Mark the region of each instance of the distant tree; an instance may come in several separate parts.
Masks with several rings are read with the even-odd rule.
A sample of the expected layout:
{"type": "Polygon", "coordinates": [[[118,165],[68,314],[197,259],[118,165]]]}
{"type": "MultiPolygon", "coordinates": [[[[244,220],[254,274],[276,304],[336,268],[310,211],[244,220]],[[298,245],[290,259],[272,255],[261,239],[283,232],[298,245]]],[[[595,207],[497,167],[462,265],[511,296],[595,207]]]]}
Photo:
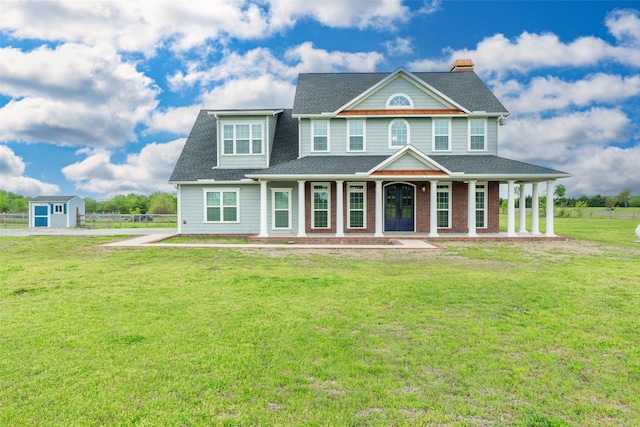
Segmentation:
{"type": "Polygon", "coordinates": [[[176,214],[177,210],[177,203],[176,199],[172,194],[164,193],[155,193],[149,196],[149,208],[148,213],[155,214],[176,214]]]}
{"type": "Polygon", "coordinates": [[[85,205],[85,212],[89,213],[93,213],[100,212],[99,205],[99,203],[95,200],[91,198],[86,198],[84,199],[85,205]]]}
{"type": "Polygon", "coordinates": [[[617,197],[617,201],[619,205],[623,205],[626,209],[628,207],[631,194],[631,189],[625,187],[617,197]]]}
{"type": "Polygon", "coordinates": [[[27,212],[28,210],[28,202],[30,198],[21,195],[6,191],[0,189],[0,212],[16,212],[14,213],[27,212]]]}
{"type": "Polygon", "coordinates": [[[555,188],[554,192],[554,196],[556,196],[556,198],[564,198],[566,193],[566,188],[564,185],[560,184],[555,188]]]}
{"type": "Polygon", "coordinates": [[[607,197],[605,200],[605,207],[609,209],[612,209],[615,205],[615,200],[611,197],[607,197]]]}

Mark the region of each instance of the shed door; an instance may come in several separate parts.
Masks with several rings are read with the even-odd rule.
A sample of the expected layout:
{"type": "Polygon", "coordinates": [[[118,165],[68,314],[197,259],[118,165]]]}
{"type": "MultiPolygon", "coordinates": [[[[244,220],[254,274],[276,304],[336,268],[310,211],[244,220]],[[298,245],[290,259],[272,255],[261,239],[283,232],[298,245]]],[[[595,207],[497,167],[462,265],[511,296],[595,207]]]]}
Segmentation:
{"type": "Polygon", "coordinates": [[[42,205],[40,206],[34,206],[34,227],[48,227],[48,205],[42,205]]]}

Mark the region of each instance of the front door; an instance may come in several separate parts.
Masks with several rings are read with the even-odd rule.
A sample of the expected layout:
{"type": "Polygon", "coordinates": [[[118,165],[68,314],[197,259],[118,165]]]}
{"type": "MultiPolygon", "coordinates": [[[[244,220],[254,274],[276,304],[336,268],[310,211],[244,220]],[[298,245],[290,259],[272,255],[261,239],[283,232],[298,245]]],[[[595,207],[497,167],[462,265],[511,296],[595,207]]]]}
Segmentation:
{"type": "Polygon", "coordinates": [[[385,187],[385,231],[414,231],[414,187],[406,184],[393,184],[385,187]]]}

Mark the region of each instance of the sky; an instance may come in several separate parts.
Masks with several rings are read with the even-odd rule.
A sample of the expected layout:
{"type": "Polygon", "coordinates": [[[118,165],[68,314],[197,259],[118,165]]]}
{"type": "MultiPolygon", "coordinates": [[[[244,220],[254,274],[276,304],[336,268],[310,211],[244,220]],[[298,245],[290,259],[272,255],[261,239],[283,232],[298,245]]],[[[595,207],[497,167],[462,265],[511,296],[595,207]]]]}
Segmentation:
{"type": "Polygon", "coordinates": [[[617,195],[624,189],[640,195],[640,1],[530,1],[346,0],[58,1],[0,0],[0,189],[27,196],[48,195],[77,195],[102,201],[119,194],[175,191],[167,181],[200,109],[260,108],[292,108],[297,74],[308,72],[391,72],[401,67],[413,72],[448,70],[456,58],[472,59],[477,73],[511,113],[499,134],[499,156],[537,164],[570,173],[573,177],[556,182],[566,187],[566,196],[617,195]]]}

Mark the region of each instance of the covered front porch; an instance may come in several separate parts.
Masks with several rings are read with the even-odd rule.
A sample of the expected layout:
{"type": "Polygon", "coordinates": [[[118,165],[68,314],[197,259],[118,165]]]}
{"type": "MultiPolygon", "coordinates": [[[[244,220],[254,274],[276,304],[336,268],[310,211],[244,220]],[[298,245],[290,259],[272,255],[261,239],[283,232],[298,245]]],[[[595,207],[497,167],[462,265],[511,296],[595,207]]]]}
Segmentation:
{"type": "MultiPolygon", "coordinates": [[[[518,238],[538,239],[555,237],[553,197],[548,197],[545,207],[545,233],[540,232],[540,182],[477,180],[426,179],[413,176],[410,181],[397,176],[369,181],[358,181],[342,179],[316,181],[296,180],[295,188],[282,188],[281,181],[260,180],[260,233],[253,238],[289,242],[321,240],[349,241],[383,241],[399,237],[435,240],[468,239],[472,238],[500,240],[518,238]],[[501,184],[506,188],[507,198],[506,231],[500,232],[500,219],[499,188],[501,184]],[[525,200],[529,185],[532,204],[528,213],[525,200]],[[519,190],[519,207],[516,208],[516,185],[519,190]],[[516,223],[516,209],[518,213],[518,223],[516,223]],[[525,225],[531,223],[530,229],[525,225]]],[[[547,194],[554,194],[555,180],[541,181],[547,194]]]]}

